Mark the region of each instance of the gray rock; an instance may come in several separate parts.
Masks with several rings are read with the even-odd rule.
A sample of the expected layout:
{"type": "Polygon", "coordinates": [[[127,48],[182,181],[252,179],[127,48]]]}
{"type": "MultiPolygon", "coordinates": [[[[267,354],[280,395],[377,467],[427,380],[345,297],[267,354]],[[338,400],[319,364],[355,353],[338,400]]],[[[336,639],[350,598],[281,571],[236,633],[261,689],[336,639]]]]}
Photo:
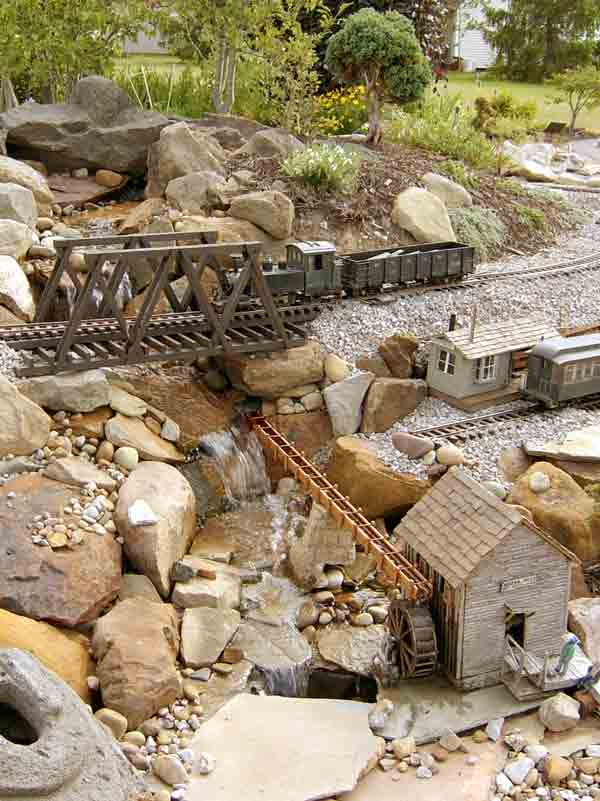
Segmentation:
{"type": "Polygon", "coordinates": [[[109,403],[111,387],[103,370],[90,370],[92,371],[67,373],[32,378],[21,381],[18,385],[19,391],[39,405],[56,411],[89,412],[109,403]]]}
{"type": "Polygon", "coordinates": [[[421,179],[426,189],[437,197],[449,208],[469,207],[473,205],[473,200],[469,192],[461,185],[442,175],[434,173],[427,173],[421,179]]]}
{"type": "Polygon", "coordinates": [[[0,183],[0,219],[10,219],[24,224],[31,228],[35,228],[38,218],[37,205],[33,194],[31,190],[18,184],[6,183],[0,183]]]}
{"type": "Polygon", "coordinates": [[[360,373],[327,387],[322,393],[330,416],[335,438],[355,434],[360,428],[362,417],[362,404],[369,388],[374,379],[374,375],[370,373],[360,373]]]}
{"type": "Polygon", "coordinates": [[[385,652],[389,635],[385,626],[374,624],[366,627],[345,626],[341,627],[330,627],[318,632],[317,643],[318,649],[322,658],[337,665],[345,670],[365,676],[372,675],[378,663],[385,662],[385,652]]]}
{"type": "Polygon", "coordinates": [[[27,253],[35,241],[34,234],[30,228],[23,223],[7,219],[0,219],[0,256],[10,257],[17,260],[22,259],[27,253]]]}
{"type": "Polygon", "coordinates": [[[19,185],[28,189],[33,193],[39,214],[51,216],[54,197],[44,176],[27,164],[0,154],[0,184],[6,183],[19,185]]]}
{"type": "Polygon", "coordinates": [[[171,580],[174,582],[186,582],[198,576],[198,569],[191,564],[180,560],[173,564],[170,573],[171,580]]]}
{"type": "Polygon", "coordinates": [[[336,525],[325,509],[314,502],[302,537],[295,538],[290,546],[289,557],[289,563],[294,576],[301,586],[311,589],[316,586],[320,579],[324,578],[324,564],[344,565],[353,563],[356,556],[355,544],[351,532],[336,525]]]}
{"type": "Polygon", "coordinates": [[[515,759],[508,761],[504,769],[504,773],[513,784],[519,785],[523,783],[528,773],[534,766],[534,762],[531,758],[524,756],[520,756],[515,759]]]}
{"type": "Polygon", "coordinates": [[[291,236],[295,213],[294,206],[291,200],[281,192],[273,191],[261,191],[238,196],[232,200],[229,212],[231,216],[248,221],[256,225],[276,239],[285,239],[291,236]]]}
{"type": "MultiPolygon", "coordinates": [[[[23,322],[31,322],[35,314],[35,304],[30,285],[22,269],[14,258],[8,255],[0,255],[0,303],[8,309],[23,322]]],[[[2,236],[2,229],[3,221],[0,220],[0,239],[2,236]]],[[[13,225],[22,225],[17,222],[13,225]]]]}
{"type": "Polygon", "coordinates": [[[108,79],[98,76],[90,76],[79,80],[67,103],[46,105],[34,103],[26,103],[0,115],[0,127],[8,130],[8,143],[26,153],[34,153],[37,158],[41,156],[52,169],[87,167],[94,170],[105,167],[124,173],[143,173],[149,146],[158,139],[161,130],[168,125],[168,119],[158,113],[142,111],[130,100],[127,94],[108,79]]]}
{"type": "Polygon", "coordinates": [[[36,801],[41,797],[58,801],[128,801],[141,787],[134,771],[107,730],[97,722],[73,690],[54,674],[47,670],[30,654],[14,649],[2,649],[0,653],[0,692],[5,705],[19,710],[20,714],[39,735],[37,741],[26,747],[3,738],[0,753],[0,797],[17,801],[36,801]]]}
{"type": "Polygon", "coordinates": [[[194,129],[184,121],[164,128],[161,132],[159,140],[152,145],[148,154],[148,181],[146,189],[146,197],[159,197],[163,195],[169,183],[177,178],[198,172],[212,172],[224,175],[223,165],[227,155],[216,140],[207,132],[194,129]]]}
{"type": "Polygon", "coordinates": [[[121,586],[119,592],[119,600],[122,601],[132,598],[143,598],[148,601],[154,603],[162,603],[162,599],[153,584],[147,576],[130,573],[123,574],[121,586]]]}
{"type": "Polygon", "coordinates": [[[177,209],[192,214],[201,214],[209,207],[220,207],[219,193],[225,191],[225,180],[221,174],[209,171],[202,171],[188,174],[174,179],[167,185],[165,193],[168,202],[177,209]]]}
{"type": "Polygon", "coordinates": [[[300,149],[304,149],[305,145],[298,139],[292,135],[280,130],[274,129],[267,129],[255,133],[241,149],[241,153],[253,155],[266,158],[274,158],[282,160],[296,150],[300,149]]]}

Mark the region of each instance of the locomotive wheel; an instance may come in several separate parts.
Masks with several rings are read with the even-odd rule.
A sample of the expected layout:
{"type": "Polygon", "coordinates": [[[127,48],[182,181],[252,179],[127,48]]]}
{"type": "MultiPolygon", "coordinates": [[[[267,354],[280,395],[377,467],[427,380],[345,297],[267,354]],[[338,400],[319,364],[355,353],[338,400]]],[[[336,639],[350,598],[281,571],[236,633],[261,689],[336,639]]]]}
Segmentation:
{"type": "Polygon", "coordinates": [[[397,643],[399,667],[403,678],[424,677],[432,675],[436,671],[437,661],[437,642],[434,623],[428,608],[412,606],[405,601],[397,601],[392,602],[389,611],[389,627],[397,643]]]}

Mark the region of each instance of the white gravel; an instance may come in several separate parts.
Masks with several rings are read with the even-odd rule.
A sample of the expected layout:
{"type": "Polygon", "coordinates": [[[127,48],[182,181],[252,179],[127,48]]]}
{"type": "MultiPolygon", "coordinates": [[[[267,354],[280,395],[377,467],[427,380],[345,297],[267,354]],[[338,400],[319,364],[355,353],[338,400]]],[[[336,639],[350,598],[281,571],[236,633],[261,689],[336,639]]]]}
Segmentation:
{"type": "MultiPolygon", "coordinates": [[[[451,313],[457,313],[459,320],[466,321],[476,304],[480,323],[532,315],[541,316],[558,327],[560,308],[565,308],[567,325],[581,325],[600,321],[600,269],[593,272],[525,280],[513,279],[491,281],[473,288],[402,297],[387,305],[375,306],[359,301],[345,301],[322,312],[313,325],[315,335],[327,349],[338,354],[353,364],[360,355],[373,353],[382,339],[395,333],[415,334],[424,343],[446,330],[451,313]]],[[[464,446],[465,455],[476,463],[469,469],[481,480],[503,480],[497,470],[497,458],[504,449],[528,441],[543,442],[560,438],[570,430],[600,424],[600,412],[564,408],[504,424],[492,434],[473,440],[464,446]]],[[[428,468],[419,461],[408,460],[395,449],[391,441],[392,433],[439,425],[470,415],[439,400],[428,398],[410,415],[384,434],[360,435],[371,442],[379,458],[394,469],[426,478],[428,468]]],[[[580,228],[576,234],[563,237],[557,245],[531,257],[514,257],[498,262],[480,265],[478,271],[514,270],[554,264],[600,251],[600,226],[592,222],[580,228]]],[[[597,218],[600,207],[600,195],[562,192],[561,196],[578,206],[592,211],[597,218]]],[[[473,413],[482,414],[518,406],[519,401],[473,413]]]]}
{"type": "MultiPolygon", "coordinates": [[[[476,462],[469,470],[480,480],[503,480],[497,469],[497,461],[501,452],[509,447],[522,444],[527,441],[539,444],[562,438],[568,431],[600,424],[600,411],[564,408],[546,412],[509,422],[505,422],[491,434],[473,439],[467,444],[457,443],[464,451],[467,458],[476,462]]],[[[437,399],[428,398],[409,416],[386,432],[365,437],[371,442],[378,456],[385,464],[399,471],[412,473],[418,477],[426,478],[428,468],[419,460],[410,460],[397,451],[392,443],[392,435],[397,432],[438,425],[471,416],[467,413],[456,409],[437,399]]],[[[522,402],[487,408],[474,414],[491,414],[502,409],[517,408],[522,402]]]]}
{"type": "Polygon", "coordinates": [[[18,352],[1,342],[0,343],[0,374],[4,375],[8,380],[12,382],[16,380],[14,369],[22,364],[22,360],[18,352]]]}
{"type": "MultiPolygon", "coordinates": [[[[374,352],[382,339],[395,333],[412,334],[425,341],[447,330],[450,315],[454,312],[463,323],[468,319],[472,308],[477,305],[479,322],[513,319],[522,316],[542,316],[554,325],[558,325],[560,308],[564,307],[567,325],[583,325],[600,320],[600,268],[594,272],[521,280],[517,278],[486,282],[481,286],[409,296],[399,296],[395,302],[381,306],[367,304],[360,300],[342,302],[322,312],[312,325],[313,332],[324,346],[352,363],[361,355],[374,352]]],[[[556,246],[532,257],[517,257],[479,266],[478,271],[514,270],[553,264],[600,251],[600,225],[591,223],[582,227],[577,234],[566,237],[556,246]]],[[[600,195],[579,195],[574,199],[579,205],[583,202],[600,207],[600,195]]]]}

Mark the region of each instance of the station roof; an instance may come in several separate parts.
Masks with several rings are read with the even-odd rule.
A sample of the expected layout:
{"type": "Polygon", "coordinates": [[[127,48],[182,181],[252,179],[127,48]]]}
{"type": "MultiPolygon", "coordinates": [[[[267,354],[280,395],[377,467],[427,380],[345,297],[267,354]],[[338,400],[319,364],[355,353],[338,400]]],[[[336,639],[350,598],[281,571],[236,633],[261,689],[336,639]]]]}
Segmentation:
{"type": "Polygon", "coordinates": [[[553,337],[558,337],[558,332],[549,324],[545,320],[537,318],[519,318],[513,320],[481,324],[476,325],[474,336],[471,340],[471,329],[469,325],[455,330],[444,332],[443,337],[448,341],[469,360],[530,348],[538,343],[542,339],[553,337]]]}
{"type": "Polygon", "coordinates": [[[600,356],[600,334],[588,334],[567,338],[558,336],[538,343],[532,350],[532,354],[557,364],[569,363],[600,356]]]}
{"type": "Polygon", "coordinates": [[[568,559],[578,562],[577,557],[537,526],[515,506],[505,503],[461,469],[456,467],[449,470],[421,500],[406,514],[394,532],[400,541],[410,546],[438,573],[454,587],[462,585],[492,551],[518,526],[523,525],[564,555],[568,559]]]}

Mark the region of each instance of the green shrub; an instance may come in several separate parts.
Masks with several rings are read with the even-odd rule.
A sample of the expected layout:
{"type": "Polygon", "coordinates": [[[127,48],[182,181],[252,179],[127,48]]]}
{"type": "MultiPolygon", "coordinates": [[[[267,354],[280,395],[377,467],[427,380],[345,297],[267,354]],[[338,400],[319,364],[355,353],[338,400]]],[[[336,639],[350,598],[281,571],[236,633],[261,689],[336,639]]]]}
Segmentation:
{"type": "Polygon", "coordinates": [[[462,162],[449,160],[440,163],[438,166],[438,171],[457,183],[468,189],[477,189],[480,185],[480,179],[469,171],[462,162]]]}
{"type": "Polygon", "coordinates": [[[496,188],[501,191],[505,192],[517,197],[524,197],[528,196],[528,190],[520,183],[513,178],[504,178],[497,181],[496,188]]]}
{"type": "Polygon", "coordinates": [[[282,164],[282,170],[287,176],[300,179],[309,186],[317,187],[334,191],[350,192],[355,185],[361,162],[361,157],[357,152],[349,151],[338,145],[330,145],[324,144],[309,147],[303,150],[298,150],[291,154],[282,164]]]}
{"type": "Polygon", "coordinates": [[[164,114],[171,114],[194,118],[212,110],[211,93],[211,80],[200,70],[187,68],[181,69],[174,67],[171,71],[163,69],[151,68],[124,70],[117,71],[113,76],[114,81],[129,94],[133,101],[148,109],[152,108],[164,114]]]}
{"type": "Polygon", "coordinates": [[[475,248],[480,259],[484,261],[495,255],[500,251],[505,239],[507,231],[506,227],[495,211],[481,207],[474,206],[469,208],[463,208],[449,209],[448,212],[458,241],[471,246],[475,248]]]}
{"type": "Polygon", "coordinates": [[[388,137],[393,142],[422,148],[468,164],[477,168],[492,167],[495,163],[495,149],[484,133],[475,129],[472,124],[472,117],[462,103],[459,96],[432,96],[418,106],[411,113],[396,112],[389,124],[388,137]]]}
{"type": "Polygon", "coordinates": [[[548,227],[546,217],[543,211],[524,205],[517,205],[516,209],[517,215],[521,223],[529,227],[532,227],[539,230],[545,231],[548,227]]]}
{"type": "Polygon", "coordinates": [[[476,113],[473,125],[480,130],[486,130],[489,124],[502,120],[510,120],[517,121],[526,126],[534,122],[537,112],[537,107],[534,101],[520,102],[507,92],[503,91],[490,98],[483,96],[476,97],[475,106],[476,113]]]}

